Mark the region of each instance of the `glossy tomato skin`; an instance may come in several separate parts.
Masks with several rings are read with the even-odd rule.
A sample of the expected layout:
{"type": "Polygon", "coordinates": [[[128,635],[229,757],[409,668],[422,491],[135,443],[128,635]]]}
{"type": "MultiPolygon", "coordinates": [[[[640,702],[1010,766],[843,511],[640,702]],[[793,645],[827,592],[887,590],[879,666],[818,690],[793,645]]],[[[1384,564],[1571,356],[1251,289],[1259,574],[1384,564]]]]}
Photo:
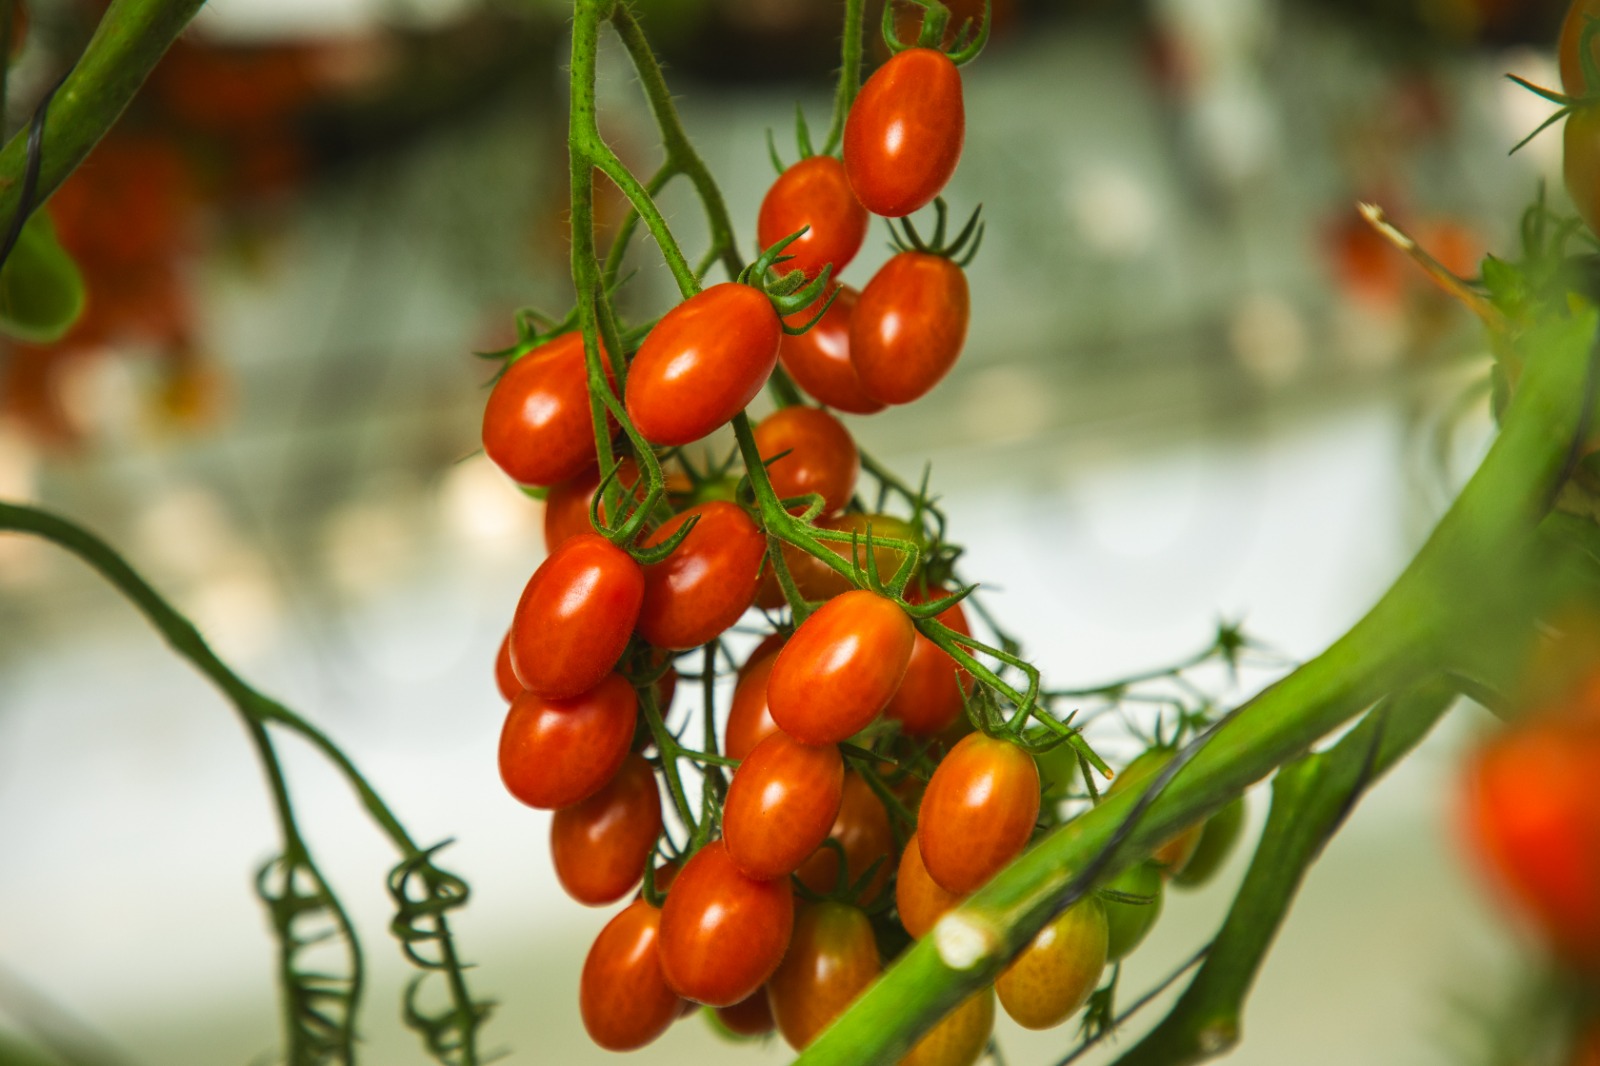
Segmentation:
{"type": "Polygon", "coordinates": [[[767,684],[777,653],[776,649],[763,654],[758,654],[752,657],[741,672],[736,685],[725,733],[724,754],[730,759],[743,760],[764,740],[779,730],[772,718],[767,699],[767,684]]]}
{"type": "Polygon", "coordinates": [[[617,774],[628,754],[637,721],[637,697],[632,687],[620,675],[610,674],[586,693],[569,699],[547,699],[529,691],[517,695],[508,711],[499,745],[499,764],[502,780],[513,796],[530,807],[554,810],[578,804],[600,791],[617,774]]]}
{"type": "MultiPolygon", "coordinates": [[[[804,334],[784,336],[780,342],[779,357],[784,367],[800,388],[823,405],[853,414],[871,414],[883,410],[885,405],[868,395],[862,385],[850,357],[850,325],[859,295],[857,290],[848,286],[838,286],[836,296],[821,317],[804,334]]],[[[785,319],[791,327],[798,328],[807,324],[816,316],[820,303],[785,319]]]]}
{"type": "Polygon", "coordinates": [[[510,631],[508,630],[497,653],[494,670],[497,688],[502,696],[509,702],[524,690],[512,667],[510,655],[510,631]]]}
{"type": "Polygon", "coordinates": [[[764,986],[740,1002],[727,1007],[716,1008],[716,1016],[721,1025],[736,1036],[745,1037],[758,1037],[773,1032],[775,1024],[766,990],[764,986]]]}
{"type": "Polygon", "coordinates": [[[807,905],[796,915],[793,937],[783,961],[768,982],[769,1001],[778,1030],[793,1049],[802,1050],[855,1000],[880,972],[879,952],[870,921],[861,909],[834,901],[807,905]]]}
{"type": "Polygon", "coordinates": [[[903,251],[891,258],[866,285],[851,318],[850,357],[866,394],[885,404],[906,404],[925,396],[952,369],[964,345],[970,316],[970,293],[963,269],[952,260],[925,252],[903,251]]]}
{"type": "MultiPolygon", "coordinates": [[[[1182,872],[1195,854],[1205,828],[1203,820],[1178,832],[1151,853],[1150,859],[1169,877],[1182,872]]],[[[1129,791],[1137,793],[1142,792],[1165,764],[1177,753],[1172,748],[1151,748],[1135,758],[1112,783],[1106,794],[1114,795],[1129,791]]]]}
{"type": "Polygon", "coordinates": [[[751,604],[759,583],[767,539],[746,512],[734,503],[717,500],[691,507],[666,522],[645,541],[646,547],[661,544],[691,519],[698,520],[683,542],[664,560],[644,567],[645,590],[637,625],[640,635],[654,647],[684,651],[707,643],[732,626],[751,604]]]}
{"type": "Polygon", "coordinates": [[[569,698],[592,688],[617,664],[632,634],[644,596],[645,579],[640,567],[627,553],[593,532],[569,538],[540,565],[526,586],[517,607],[511,628],[510,651],[513,670],[525,688],[547,698],[569,698]]]}
{"type": "Polygon", "coordinates": [[[1566,118],[1564,134],[1564,175],[1566,187],[1579,214],[1594,233],[1600,224],[1600,107],[1590,106],[1577,109],[1566,118]]]}
{"type": "MultiPolygon", "coordinates": [[[[864,778],[854,771],[846,771],[844,778],[840,807],[826,838],[836,841],[844,853],[846,882],[854,886],[876,862],[877,869],[861,894],[860,901],[864,906],[874,903],[885,886],[895,860],[895,841],[887,809],[864,778]]],[[[814,892],[826,895],[839,888],[839,854],[832,846],[819,846],[795,872],[799,880],[814,892]]]]}
{"type": "Polygon", "coordinates": [[[590,507],[599,479],[598,469],[591,466],[575,476],[552,486],[544,501],[543,530],[547,552],[553,552],[570,538],[582,534],[595,532],[590,517],[590,507]]]}
{"type": "Polygon", "coordinates": [[[673,446],[695,442],[731,420],[755,397],[775,367],[782,330],[781,321],[765,293],[750,286],[730,282],[712,286],[669,311],[647,336],[630,369],[625,390],[626,408],[638,431],[653,444],[673,446]]]}
{"type": "Polygon", "coordinates": [[[551,849],[554,869],[564,890],[576,901],[595,907],[620,900],[640,882],[662,826],[660,797],[653,770],[639,754],[629,754],[616,774],[601,790],[580,803],[556,811],[551,824],[551,849]]]}
{"type": "Polygon", "coordinates": [[[780,271],[799,270],[812,279],[829,263],[836,277],[859,251],[867,231],[868,214],[852,192],[842,164],[835,157],[823,155],[803,159],[786,169],[769,189],[761,205],[757,220],[758,246],[764,250],[805,227],[806,232],[787,246],[783,254],[793,257],[791,261],[779,264],[780,271]]]}
{"type": "Polygon", "coordinates": [[[923,863],[917,839],[914,835],[907,843],[900,862],[896,884],[896,905],[902,924],[910,936],[919,938],[926,934],[944,914],[962,902],[964,895],[950,892],[938,884],[929,876],[923,863]]]}
{"type": "MultiPolygon", "coordinates": [[[[900,722],[902,731],[909,736],[918,737],[934,736],[953,725],[964,712],[964,697],[971,687],[971,676],[957,666],[954,659],[919,632],[916,637],[907,670],[899,688],[884,711],[885,716],[900,722]]],[[[971,632],[962,604],[956,603],[935,617],[938,622],[959,633],[970,636],[971,632]]],[[[940,598],[946,594],[944,590],[934,589],[926,597],[907,594],[908,601],[919,602],[940,598]]]]}
{"type": "MultiPolygon", "coordinates": [[[[776,495],[781,499],[817,494],[823,501],[822,515],[830,515],[843,510],[854,491],[860,468],[859,451],[850,433],[836,417],[822,409],[798,405],[780,409],[763,419],[753,430],[760,456],[768,462],[767,471],[776,495]]],[[[806,510],[803,504],[791,509],[798,514],[806,510]]]]}
{"type": "Polygon", "coordinates": [[[486,454],[512,479],[525,485],[550,486],[577,475],[595,461],[595,446],[582,335],[572,332],[556,338],[512,362],[496,383],[485,406],[482,437],[486,454]]]}
{"type": "Polygon", "coordinates": [[[903,217],[930,203],[943,188],[957,167],[964,141],[964,106],[960,73],[949,57],[933,49],[909,48],[891,58],[870,77],[862,87],[847,117],[843,140],[843,164],[855,196],[868,211],[886,217],[903,217]]]}
{"type": "Polygon", "coordinates": [[[745,876],[765,881],[793,874],[825,839],[840,809],[844,780],[843,759],[834,745],[813,746],[801,744],[779,730],[757,745],[736,769],[725,800],[723,816],[724,841],[729,857],[745,876]]]}
{"type": "Polygon", "coordinates": [[[900,1066],[974,1066],[983,1054],[993,1030],[995,1015],[995,996],[992,988],[986,987],[958,1005],[924,1036],[900,1062],[900,1066]]]}
{"type": "Polygon", "coordinates": [[[1031,755],[1013,743],[974,732],[960,741],[937,767],[928,785],[921,804],[917,834],[923,863],[932,879],[950,892],[965,895],[977,889],[1026,847],[1039,814],[1040,782],[1037,767],[1031,755]]]}
{"type": "Polygon", "coordinates": [[[611,1051],[630,1051],[646,1046],[666,1031],[679,1015],[684,1003],[667,985],[660,964],[660,911],[642,899],[633,902],[605,925],[588,954],[580,978],[579,1008],[586,1031],[598,1046],[611,1051]]]}
{"type": "Polygon", "coordinates": [[[688,860],[674,882],[661,914],[662,967],[670,987],[684,997],[712,1007],[733,1005],[757,991],[778,966],[788,946],[793,924],[793,896],[788,878],[762,882],[746,877],[733,863],[720,839],[704,846],[688,860]]]}
{"type": "Polygon", "coordinates": [[[798,628],[777,657],[768,680],[767,695],[770,713],[781,730],[805,744],[828,744],[842,742],[874,721],[901,683],[917,632],[910,618],[895,601],[866,590],[851,590],[828,601],[798,628]]]}
{"type": "Polygon", "coordinates": [[[1107,962],[1109,931],[1104,907],[1093,894],[1073,905],[1042,929],[995,982],[1000,1004],[1019,1025],[1034,1030],[1050,1029],[1063,1023],[1083,1006],[1097,986],[1107,962]]]}

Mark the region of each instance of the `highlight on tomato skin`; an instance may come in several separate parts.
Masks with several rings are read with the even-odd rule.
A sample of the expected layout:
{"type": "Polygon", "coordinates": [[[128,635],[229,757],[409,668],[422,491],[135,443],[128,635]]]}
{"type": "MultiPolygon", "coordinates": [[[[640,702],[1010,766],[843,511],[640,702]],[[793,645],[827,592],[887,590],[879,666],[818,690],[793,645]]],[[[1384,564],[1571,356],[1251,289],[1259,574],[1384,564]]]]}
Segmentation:
{"type": "Polygon", "coordinates": [[[783,271],[800,270],[808,280],[817,276],[824,266],[831,264],[836,277],[859,252],[868,230],[868,213],[855,197],[841,162],[830,155],[805,157],[784,170],[762,199],[757,222],[757,243],[761,249],[769,248],[792,234],[805,231],[784,248],[784,254],[793,258],[777,267],[783,271]]]}
{"type": "Polygon", "coordinates": [[[755,880],[738,871],[720,838],[705,845],[688,860],[676,877],[663,908],[661,926],[662,968],[670,987],[685,998],[712,1007],[727,1007],[747,998],[765,983],[780,963],[789,944],[795,911],[790,879],[755,880]]]}
{"type": "Polygon", "coordinates": [[[680,1015],[685,1004],[667,984],[660,965],[660,911],[641,898],[620,912],[600,932],[585,961],[579,984],[579,1006],[583,1024],[593,1042],[609,1051],[631,1051],[648,1045],[665,1032],[680,1015]]]}
{"type": "Polygon", "coordinates": [[[929,393],[952,369],[964,346],[970,319],[970,290],[963,268],[947,257],[920,251],[902,251],[886,262],[863,289],[852,314],[850,329],[850,358],[864,392],[879,402],[898,405],[914,402],[929,393]]]}
{"type": "Polygon", "coordinates": [[[828,601],[798,628],[777,657],[768,680],[767,700],[772,718],[785,733],[806,744],[841,743],[872,722],[887,704],[902,680],[917,631],[910,618],[896,602],[868,590],[851,590],[828,601]]]}
{"type": "Polygon", "coordinates": [[[486,454],[511,478],[521,484],[548,487],[578,475],[595,462],[595,446],[583,336],[571,332],[546,343],[511,363],[495,384],[486,404],[483,419],[483,443],[486,454]]]}
{"type": "Polygon", "coordinates": [[[556,811],[552,819],[550,835],[552,863],[559,881],[570,898],[593,907],[619,901],[640,883],[662,827],[661,802],[653,768],[638,754],[628,754],[620,768],[600,791],[576,804],[556,811]]]}
{"type": "Polygon", "coordinates": [[[555,810],[582,802],[601,790],[617,773],[626,758],[634,736],[637,717],[637,696],[631,685],[617,674],[609,674],[590,690],[570,699],[554,700],[526,690],[513,700],[502,729],[497,758],[503,783],[515,798],[533,808],[555,810]]]}
{"type": "Polygon", "coordinates": [[[543,561],[528,582],[516,608],[511,628],[510,651],[513,671],[526,689],[551,698],[569,698],[590,689],[614,668],[628,644],[644,598],[645,579],[641,568],[628,553],[592,532],[571,537],[543,561]]]}
{"type": "Polygon", "coordinates": [[[1103,905],[1097,897],[1090,895],[1070,907],[1045,926],[997,978],[995,987],[1001,1006],[1014,1021],[1026,1028],[1039,1030],[1057,1027],[1082,1008],[1099,983],[1108,958],[1109,928],[1103,905]]]}
{"type": "Polygon", "coordinates": [[[917,836],[913,834],[907,842],[899,864],[895,893],[898,916],[907,933],[914,938],[920,938],[933,928],[938,919],[965,899],[965,895],[951,892],[942,887],[929,876],[923,863],[917,836]]]}
{"type": "MultiPolygon", "coordinates": [[[[859,452],[853,438],[838,418],[820,408],[797,405],[779,409],[759,422],[753,430],[759,454],[768,461],[767,472],[775,493],[781,500],[815,494],[823,499],[822,515],[831,515],[843,510],[853,495],[860,468],[859,452]]],[[[791,509],[800,514],[806,509],[802,504],[791,509]]]]}
{"type": "Polygon", "coordinates": [[[851,286],[835,284],[819,299],[819,303],[784,319],[789,326],[799,328],[811,322],[820,308],[826,307],[820,318],[803,333],[796,335],[785,334],[780,342],[779,359],[784,368],[802,390],[823,405],[846,413],[864,415],[882,411],[886,405],[870,396],[863,387],[850,356],[850,330],[854,309],[859,298],[859,291],[851,286]],[[831,304],[826,301],[834,293],[831,304]]]}
{"type": "Polygon", "coordinates": [[[696,524],[669,557],[644,567],[644,593],[637,624],[640,635],[653,646],[670,650],[688,650],[708,643],[731,627],[750,606],[760,581],[762,561],[767,549],[766,537],[742,507],[727,501],[715,500],[683,510],[646,538],[643,546],[652,547],[665,542],[691,520],[696,524]]]}
{"type": "Polygon", "coordinates": [[[785,877],[796,871],[826,838],[841,807],[845,775],[842,755],[834,745],[811,746],[799,743],[780,730],[764,739],[743,760],[735,772],[724,801],[723,838],[730,858],[744,875],[763,880],[785,877]]]}
{"type": "Polygon", "coordinates": [[[923,796],[916,829],[922,860],[930,877],[949,892],[964,895],[976,890],[1025,849],[1037,822],[1040,804],[1040,781],[1034,757],[1010,741],[973,733],[962,739],[937,766],[923,796]]]}
{"type": "Polygon", "coordinates": [[[892,218],[903,217],[931,203],[955,171],[964,144],[965,120],[961,76],[955,64],[944,53],[925,48],[908,48],[885,62],[863,85],[847,117],[843,142],[843,162],[850,184],[861,204],[874,214],[892,218]]]}

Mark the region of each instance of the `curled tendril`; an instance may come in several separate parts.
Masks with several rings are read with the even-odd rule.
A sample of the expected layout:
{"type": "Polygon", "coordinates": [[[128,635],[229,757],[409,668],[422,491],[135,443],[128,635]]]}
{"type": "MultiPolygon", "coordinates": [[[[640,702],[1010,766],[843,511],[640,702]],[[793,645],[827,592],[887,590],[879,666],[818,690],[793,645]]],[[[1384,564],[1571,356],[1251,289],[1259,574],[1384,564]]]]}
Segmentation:
{"type": "Polygon", "coordinates": [[[312,861],[303,851],[292,850],[269,861],[256,873],[256,893],[266,906],[279,946],[279,972],[283,991],[286,1035],[285,1060],[295,1066],[354,1062],[356,1037],[355,1024],[362,984],[362,970],[357,939],[345,911],[312,861]],[[306,953],[337,944],[343,948],[345,973],[308,968],[306,953]]]}

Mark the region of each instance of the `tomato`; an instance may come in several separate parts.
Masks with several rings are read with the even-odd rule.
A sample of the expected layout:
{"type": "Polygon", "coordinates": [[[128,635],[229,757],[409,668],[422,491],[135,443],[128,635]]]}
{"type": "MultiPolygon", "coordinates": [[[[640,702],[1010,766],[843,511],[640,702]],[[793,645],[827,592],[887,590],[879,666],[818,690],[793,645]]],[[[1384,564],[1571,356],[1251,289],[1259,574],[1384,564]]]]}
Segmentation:
{"type": "Polygon", "coordinates": [[[1590,106],[1573,111],[1566,119],[1564,138],[1565,149],[1564,172],[1566,187],[1579,214],[1593,232],[1600,223],[1600,107],[1590,106]]]}
{"type": "Polygon", "coordinates": [[[1570,1055],[1567,1061],[1568,1066],[1600,1066],[1600,1019],[1592,1018],[1574,1039],[1570,1055]]]}
{"type": "Polygon", "coordinates": [[[665,982],[659,958],[661,912],[640,898],[629,905],[604,927],[587,955],[580,980],[579,1005],[584,1026],[593,1041],[609,1051],[629,1051],[646,1046],[667,1030],[679,1014],[683,1001],[665,982]]]}
{"type": "Polygon", "coordinates": [[[1172,875],[1173,884],[1185,888],[1200,887],[1209,881],[1227,861],[1241,834],[1245,809],[1243,796],[1232,801],[1204,822],[1198,843],[1189,861],[1172,875]]]}
{"type": "Polygon", "coordinates": [[[929,931],[945,913],[961,903],[965,895],[950,892],[935,882],[928,874],[924,866],[917,837],[913,836],[907,843],[899,864],[896,885],[896,906],[902,924],[908,934],[917,939],[929,931]]]}
{"type": "Polygon", "coordinates": [[[736,685],[725,733],[723,754],[732,759],[743,760],[767,737],[778,731],[778,727],[771,717],[767,700],[767,682],[777,655],[775,650],[763,654],[753,655],[740,674],[736,685]]]}
{"type": "Polygon", "coordinates": [[[776,1027],[765,986],[739,1002],[730,1006],[715,1008],[717,1021],[731,1034],[741,1037],[759,1037],[771,1032],[776,1027]]]}
{"type": "Polygon", "coordinates": [[[973,1066],[984,1053],[993,1030],[995,1014],[993,989],[986,987],[958,1005],[924,1036],[900,1062],[900,1066],[973,1066]]]}
{"type": "Polygon", "coordinates": [[[831,262],[836,277],[855,256],[863,243],[868,225],[868,214],[853,194],[843,166],[835,157],[823,155],[803,159],[786,169],[769,189],[761,205],[757,220],[758,246],[765,250],[789,235],[806,228],[805,233],[785,247],[783,254],[794,258],[777,266],[780,271],[801,270],[809,280],[831,262]]]}
{"type": "Polygon", "coordinates": [[[667,558],[644,568],[645,591],[638,619],[638,633],[653,646],[673,650],[687,650],[707,643],[732,626],[750,605],[758,587],[767,538],[741,506],[725,501],[713,501],[690,508],[674,516],[646,539],[645,547],[658,545],[676,533],[691,517],[699,519],[689,534],[667,558]]]}
{"type": "Polygon", "coordinates": [[[547,698],[567,698],[588,690],[613,669],[628,644],[643,601],[646,580],[641,569],[628,553],[591,532],[570,538],[541,564],[524,589],[513,619],[510,638],[512,667],[525,688],[547,698]]]}
{"type": "MultiPolygon", "coordinates": [[[[1115,795],[1129,791],[1140,793],[1175,754],[1175,748],[1151,748],[1135,758],[1112,783],[1106,794],[1115,795]]],[[[1169,876],[1182,872],[1193,856],[1204,831],[1205,823],[1201,821],[1181,830],[1155,849],[1149,857],[1169,876]]]]}
{"type": "Polygon", "coordinates": [[[871,924],[863,910],[843,903],[826,902],[805,906],[797,915],[788,952],[768,983],[769,1001],[778,1030],[793,1049],[802,1050],[855,1000],[880,972],[879,952],[871,924]]]}
{"type": "Polygon", "coordinates": [[[515,798],[531,807],[555,810],[582,802],[604,788],[622,766],[633,740],[637,715],[637,699],[634,690],[620,675],[610,674],[589,691],[570,699],[547,699],[529,691],[516,696],[508,712],[499,743],[499,766],[503,782],[515,798]]]}
{"type": "MultiPolygon", "coordinates": [[[[844,774],[840,808],[828,835],[844,851],[847,881],[853,885],[877,862],[877,870],[863,892],[860,902],[870,905],[881,893],[891,871],[895,842],[887,810],[866,780],[853,770],[844,774]]],[[[795,872],[802,883],[818,894],[832,893],[838,888],[839,854],[832,846],[820,846],[795,872]]]]}
{"type": "MultiPolygon", "coordinates": [[[[920,545],[923,540],[921,533],[907,521],[893,516],[852,512],[847,514],[819,519],[815,524],[817,528],[856,533],[860,536],[855,555],[864,572],[868,556],[865,546],[865,536],[870,525],[874,540],[872,555],[881,578],[886,581],[895,573],[905,557],[903,553],[879,542],[879,537],[909,541],[920,545]]],[[[855,587],[849,579],[806,551],[785,543],[782,552],[799,593],[811,601],[828,600],[855,587]]],[[[777,576],[768,567],[763,570],[762,584],[757,594],[755,605],[769,609],[783,606],[785,602],[777,576]]],[[[847,543],[824,541],[825,546],[844,559],[850,551],[847,543]]]]}
{"type": "Polygon", "coordinates": [[[551,821],[551,850],[555,872],[566,893],[577,901],[592,906],[612,903],[624,897],[640,881],[662,827],[661,803],[653,769],[639,754],[629,754],[613,778],[601,790],[580,803],[557,811],[551,821]]]}
{"type": "MultiPolygon", "coordinates": [[[[954,659],[919,632],[916,637],[907,670],[899,688],[884,711],[885,715],[900,722],[902,731],[911,737],[926,737],[938,734],[960,719],[964,711],[964,697],[971,687],[971,676],[957,666],[954,659]]],[[[938,622],[959,633],[970,635],[971,631],[961,604],[956,603],[935,617],[938,622]]],[[[944,590],[932,589],[926,597],[907,589],[907,599],[911,602],[924,602],[947,595],[944,590]]]]}
{"type": "Polygon", "coordinates": [[[895,601],[866,590],[852,590],[829,600],[800,626],[777,657],[768,680],[767,697],[772,718],[784,732],[805,744],[826,744],[844,741],[873,721],[894,694],[905,672],[916,633],[912,620],[895,601]]]}
{"type": "Polygon", "coordinates": [[[944,256],[918,251],[902,251],[886,262],[863,289],[851,320],[850,349],[852,364],[867,395],[887,404],[907,404],[927,394],[952,368],[962,349],[968,328],[970,295],[966,275],[960,266],[944,256]]]}
{"type": "Polygon", "coordinates": [[[1104,885],[1106,889],[1145,899],[1149,902],[1119,901],[1102,897],[1108,925],[1108,961],[1120,961],[1140,945],[1159,917],[1164,901],[1164,880],[1160,867],[1150,862],[1144,862],[1123,871],[1104,885]]]}
{"type": "MultiPolygon", "coordinates": [[[[843,510],[853,494],[860,467],[859,454],[853,438],[836,417],[817,407],[791,406],[779,410],[762,420],[753,431],[760,456],[768,462],[767,471],[776,495],[781,499],[817,494],[824,500],[821,514],[828,515],[843,510]]],[[[801,514],[806,506],[799,504],[790,510],[801,514]]]]}
{"type": "Polygon", "coordinates": [[[801,744],[779,730],[762,741],[744,758],[734,774],[723,805],[723,836],[728,855],[743,874],[758,879],[788,877],[808,858],[826,838],[841,806],[844,776],[843,759],[834,745],[814,746],[801,744]]]}
{"type": "Polygon", "coordinates": [[[650,332],[634,359],[626,382],[626,408],[638,431],[653,444],[674,446],[695,442],[731,420],[757,395],[775,366],[783,326],[767,295],[754,287],[730,282],[712,286],[669,311],[650,332]]]}
{"type": "Polygon", "coordinates": [[[933,49],[909,48],[892,57],[870,77],[862,87],[847,117],[843,140],[843,163],[851,186],[861,204],[874,214],[900,218],[927,205],[939,194],[955,170],[964,142],[964,108],[960,73],[949,57],[933,49]]]}
{"type": "Polygon", "coordinates": [[[595,462],[595,442],[582,334],[568,333],[546,343],[513,362],[494,385],[484,410],[482,433],[485,452],[509,477],[523,485],[550,486],[575,476],[595,462]]]}
{"type": "Polygon", "coordinates": [[[714,1007],[732,1005],[754,993],[774,972],[787,949],[793,924],[793,898],[789,878],[766,881],[747,878],[733,863],[721,839],[705,845],[688,860],[674,882],[661,913],[661,962],[669,986],[686,998],[714,1007]]]}
{"type": "Polygon", "coordinates": [[[590,517],[591,504],[599,479],[598,469],[591,466],[584,471],[551,487],[544,502],[543,529],[547,552],[552,552],[572,536],[595,532],[590,517]]]}
{"type": "Polygon", "coordinates": [[[1071,906],[1041,930],[995,981],[1000,1004],[1017,1023],[1028,1029],[1049,1029],[1061,1024],[1080,1009],[1097,986],[1107,962],[1109,930],[1103,905],[1092,895],[1071,906]]]}
{"type": "Polygon", "coordinates": [[[524,690],[512,667],[510,655],[510,631],[508,630],[497,653],[494,670],[496,685],[501,695],[509,702],[524,690]]]}
{"type": "Polygon", "coordinates": [[[1585,80],[1581,58],[1581,46],[1584,29],[1589,20],[1600,16],[1600,0],[1573,0],[1562,24],[1558,44],[1558,54],[1562,87],[1567,94],[1574,97],[1581,97],[1591,91],[1585,80]]]}
{"type": "MultiPolygon", "coordinates": [[[[801,389],[823,404],[851,414],[871,414],[882,410],[885,405],[869,396],[863,388],[850,357],[849,339],[851,318],[860,293],[848,286],[837,286],[837,295],[818,321],[801,335],[785,335],[780,342],[779,359],[801,389]]],[[[821,304],[784,318],[790,326],[797,328],[811,321],[821,304]]]]}
{"type": "Polygon", "coordinates": [[[1013,743],[974,732],[959,742],[938,765],[925,791],[919,815],[917,834],[923,861],[932,880],[954,893],[965,895],[978,888],[1025,849],[1039,814],[1040,784],[1037,767],[1031,755],[1013,743]]]}

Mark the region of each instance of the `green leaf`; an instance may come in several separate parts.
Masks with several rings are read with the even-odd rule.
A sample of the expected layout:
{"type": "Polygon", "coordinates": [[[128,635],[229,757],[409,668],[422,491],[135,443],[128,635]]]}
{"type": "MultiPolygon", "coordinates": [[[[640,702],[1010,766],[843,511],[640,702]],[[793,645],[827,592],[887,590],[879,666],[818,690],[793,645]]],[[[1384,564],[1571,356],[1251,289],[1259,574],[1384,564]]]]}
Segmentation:
{"type": "Polygon", "coordinates": [[[0,273],[0,332],[25,342],[46,343],[59,340],[77,320],[84,309],[86,297],[84,281],[76,263],[60,244],[48,215],[38,211],[24,225],[17,242],[0,273]]]}

